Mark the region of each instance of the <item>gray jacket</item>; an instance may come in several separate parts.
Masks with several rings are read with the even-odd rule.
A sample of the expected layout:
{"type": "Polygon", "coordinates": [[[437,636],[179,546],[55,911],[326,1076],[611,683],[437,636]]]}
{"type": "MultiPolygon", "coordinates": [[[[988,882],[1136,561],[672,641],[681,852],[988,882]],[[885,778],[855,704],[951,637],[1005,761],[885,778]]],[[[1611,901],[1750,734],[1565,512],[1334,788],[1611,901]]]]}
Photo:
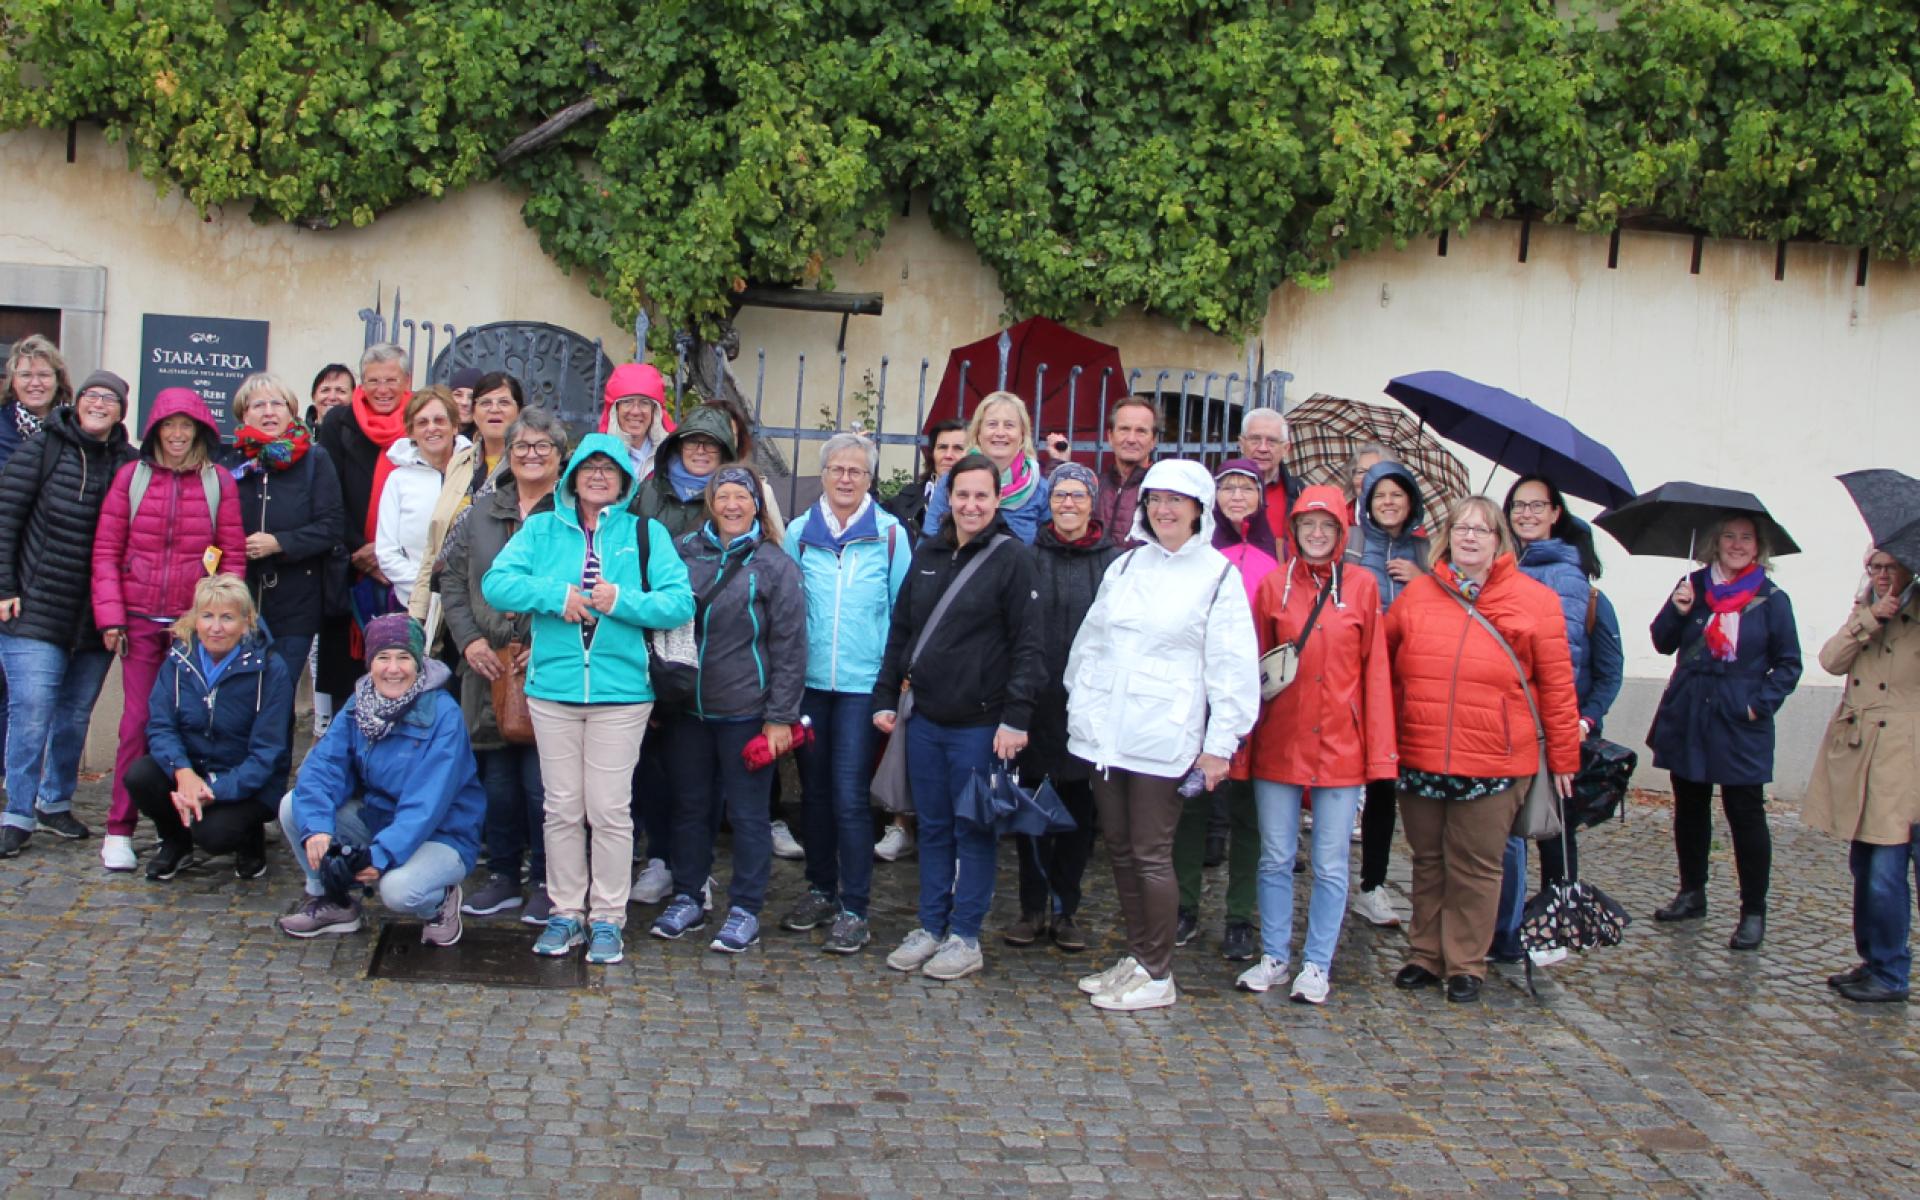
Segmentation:
{"type": "MultiPolygon", "coordinates": [[[[499,749],[505,746],[494,722],[490,683],[473,671],[464,658],[464,648],[478,638],[496,650],[516,640],[524,645],[530,642],[530,619],[523,615],[511,619],[491,606],[482,595],[481,582],[497,555],[522,526],[516,482],[510,474],[503,476],[491,494],[480,497],[458,516],[442,548],[441,592],[444,622],[451,647],[462,656],[459,665],[461,710],[475,751],[499,749]]],[[[552,509],[551,493],[536,506],[535,512],[552,509]]]]}
{"type": "Polygon", "coordinates": [[[675,545],[686,565],[696,601],[695,625],[699,663],[696,693],[688,713],[704,719],[750,719],[790,723],[799,720],[807,663],[807,603],[801,571],[792,558],[762,537],[744,535],[723,549],[707,524],[675,540],[675,545]]]}

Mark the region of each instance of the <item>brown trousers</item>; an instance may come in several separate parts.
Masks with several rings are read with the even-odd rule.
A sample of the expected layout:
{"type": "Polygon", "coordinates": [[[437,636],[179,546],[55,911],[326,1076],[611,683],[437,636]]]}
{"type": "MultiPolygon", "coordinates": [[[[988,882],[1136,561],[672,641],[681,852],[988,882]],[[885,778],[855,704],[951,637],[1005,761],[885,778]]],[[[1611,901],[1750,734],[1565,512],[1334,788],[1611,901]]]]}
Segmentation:
{"type": "Polygon", "coordinates": [[[1182,781],[1112,768],[1104,776],[1096,770],[1091,781],[1102,830],[1114,871],[1117,893],[1126,929],[1129,952],[1156,981],[1170,975],[1178,915],[1178,885],[1172,859],[1176,831],[1184,805],[1176,790],[1182,781]]]}
{"type": "Polygon", "coordinates": [[[1398,793],[1399,808],[1412,859],[1410,962],[1441,976],[1463,975],[1485,977],[1485,957],[1494,935],[1498,911],[1504,847],[1532,778],[1524,777],[1504,791],[1466,801],[1437,801],[1403,790],[1398,793]]]}

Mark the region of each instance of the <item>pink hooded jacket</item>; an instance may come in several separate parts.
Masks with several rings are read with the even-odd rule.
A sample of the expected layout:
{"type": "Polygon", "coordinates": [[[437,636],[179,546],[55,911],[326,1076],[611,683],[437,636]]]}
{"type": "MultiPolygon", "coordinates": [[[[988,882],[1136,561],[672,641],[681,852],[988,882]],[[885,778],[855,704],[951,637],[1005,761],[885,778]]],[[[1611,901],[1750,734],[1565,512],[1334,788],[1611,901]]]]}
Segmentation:
{"type": "Polygon", "coordinates": [[[150,464],[153,474],[136,515],[131,513],[130,488],[138,463],[126,463],[116,474],[102,508],[92,557],[92,600],[96,623],[103,630],[127,627],[130,617],[173,618],[190,608],[196,583],[207,574],[203,557],[210,546],[220,549],[219,571],[239,576],[246,570],[245,539],[236,486],[230,473],[215,466],[220,498],[217,529],[208,511],[205,488],[197,472],[178,472],[156,465],[156,429],[170,415],[187,415],[195,421],[210,464],[217,463],[220,448],[217,426],[199,393],[187,388],[168,388],[158,394],[143,433],[140,461],[150,464]]]}

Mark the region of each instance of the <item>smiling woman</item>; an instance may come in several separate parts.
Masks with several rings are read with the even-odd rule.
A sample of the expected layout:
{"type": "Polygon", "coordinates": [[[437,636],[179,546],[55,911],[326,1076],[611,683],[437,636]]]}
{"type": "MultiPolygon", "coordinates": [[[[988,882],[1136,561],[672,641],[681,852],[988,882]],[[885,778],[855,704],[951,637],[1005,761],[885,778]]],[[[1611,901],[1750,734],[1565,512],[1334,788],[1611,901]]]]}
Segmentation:
{"type": "Polygon", "coordinates": [[[457,411],[450,390],[436,385],[414,394],[406,407],[407,436],[394,442],[386,452],[387,473],[378,487],[380,498],[374,544],[380,568],[392,584],[395,601],[405,608],[425,566],[432,514],[442,492],[446,469],[455,452],[467,450],[472,444],[456,431],[457,411]]]}

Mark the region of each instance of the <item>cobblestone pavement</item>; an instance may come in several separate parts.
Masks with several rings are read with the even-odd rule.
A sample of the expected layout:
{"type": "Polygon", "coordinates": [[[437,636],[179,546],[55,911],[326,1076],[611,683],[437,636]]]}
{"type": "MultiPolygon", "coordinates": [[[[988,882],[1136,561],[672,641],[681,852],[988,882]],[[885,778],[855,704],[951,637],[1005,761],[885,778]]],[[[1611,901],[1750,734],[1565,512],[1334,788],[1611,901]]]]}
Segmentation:
{"type": "MultiPolygon", "coordinates": [[[[1858,1009],[1831,995],[1822,976],[1852,962],[1843,847],[1776,814],[1776,889],[1766,950],[1739,956],[1723,948],[1735,916],[1730,855],[1718,846],[1709,920],[1672,930],[1644,918],[1674,884],[1668,824],[1660,808],[1636,805],[1629,820],[1587,834],[1584,868],[1637,916],[1623,946],[1553,970],[1538,1002],[1503,972],[1477,1007],[1392,989],[1403,938],[1349,921],[1324,1009],[1238,994],[1217,951],[1218,910],[1177,962],[1180,1004],[1139,1016],[1104,1016],[1083,1002],[1071,980],[1120,953],[1105,858],[1090,867],[1093,950],[1080,956],[987,943],[987,970],[954,985],[889,972],[880,956],[912,923],[913,863],[877,866],[874,949],[847,961],[818,954],[812,937],[777,933],[741,958],[648,938],[637,907],[626,958],[593,991],[557,992],[365,981],[371,935],[308,943],[280,937],[269,924],[298,888],[281,844],[266,878],[238,884],[223,860],[164,885],[101,871],[95,841],[66,845],[42,834],[22,858],[0,864],[0,1193],[7,1195],[313,1196],[426,1194],[680,1197],[746,1193],[828,1197],[1361,1195],[1911,1197],[1920,1191],[1920,1011],[1905,1005],[1858,1009]]],[[[772,911],[803,887],[799,863],[776,863],[772,911]]],[[[1006,853],[993,927],[1011,921],[1011,855],[1006,853]]],[[[104,788],[88,786],[80,815],[100,821],[104,788]]]]}

